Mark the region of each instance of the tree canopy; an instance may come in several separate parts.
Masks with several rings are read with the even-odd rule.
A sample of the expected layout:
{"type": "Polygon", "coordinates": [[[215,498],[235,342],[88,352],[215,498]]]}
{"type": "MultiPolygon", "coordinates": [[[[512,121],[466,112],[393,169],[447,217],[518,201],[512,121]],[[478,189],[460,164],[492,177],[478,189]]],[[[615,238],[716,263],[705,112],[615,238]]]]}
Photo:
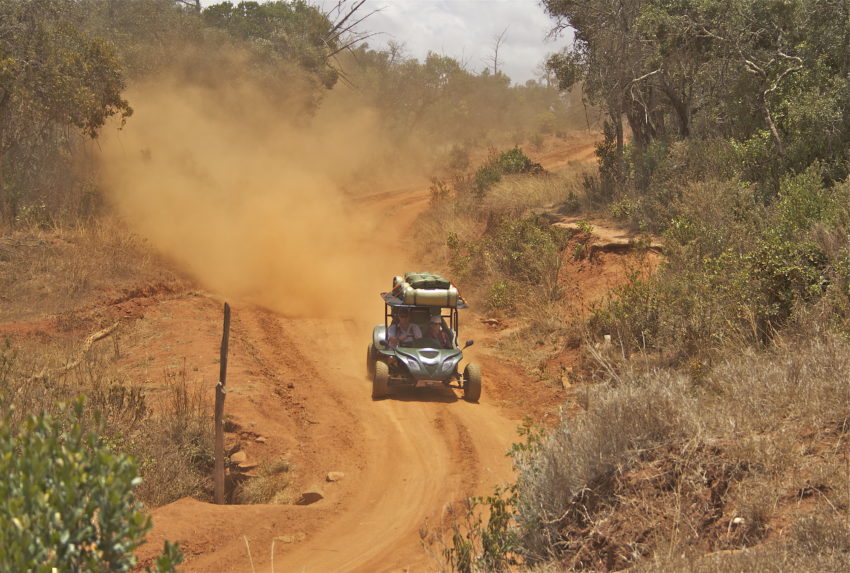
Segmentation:
{"type": "Polygon", "coordinates": [[[71,130],[92,138],[109,117],[116,115],[126,118],[133,112],[122,94],[125,82],[115,49],[109,42],[87,33],[81,25],[83,18],[82,5],[72,0],[33,0],[24,2],[1,0],[0,5],[0,196],[13,217],[17,214],[19,199],[28,186],[47,184],[39,170],[47,161],[68,148],[74,136],[71,130]]]}
{"type": "Polygon", "coordinates": [[[682,3],[663,0],[543,0],[558,29],[570,27],[576,31],[574,44],[548,61],[563,88],[583,81],[587,97],[605,107],[614,128],[620,153],[624,145],[621,118],[626,117],[635,147],[645,150],[654,140],[719,137],[732,139],[745,149],[751,178],[768,177],[776,188],[778,177],[787,172],[800,172],[817,159],[822,162],[833,181],[848,174],[846,151],[850,138],[850,49],[850,2],[830,0],[773,0],[762,2],[743,0],[690,0],[682,3]]]}
{"type": "Polygon", "coordinates": [[[329,60],[339,46],[339,38],[336,34],[337,28],[323,12],[301,0],[290,2],[278,1],[263,3],[248,0],[234,5],[228,1],[210,6],[202,11],[204,23],[226,31],[233,37],[251,43],[257,47],[264,47],[280,58],[296,62],[306,71],[317,76],[325,88],[332,88],[338,78],[338,73],[329,60]]]}

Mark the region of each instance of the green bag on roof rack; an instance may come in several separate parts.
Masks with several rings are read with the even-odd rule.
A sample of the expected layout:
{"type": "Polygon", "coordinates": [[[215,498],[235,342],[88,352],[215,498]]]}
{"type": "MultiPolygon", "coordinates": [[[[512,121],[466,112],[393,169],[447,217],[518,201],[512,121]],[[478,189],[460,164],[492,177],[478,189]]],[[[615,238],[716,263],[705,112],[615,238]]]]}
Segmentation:
{"type": "Polygon", "coordinates": [[[447,289],[451,286],[451,282],[444,277],[438,274],[430,272],[407,272],[404,276],[405,281],[412,287],[416,289],[424,289],[428,290],[437,289],[447,289]]]}

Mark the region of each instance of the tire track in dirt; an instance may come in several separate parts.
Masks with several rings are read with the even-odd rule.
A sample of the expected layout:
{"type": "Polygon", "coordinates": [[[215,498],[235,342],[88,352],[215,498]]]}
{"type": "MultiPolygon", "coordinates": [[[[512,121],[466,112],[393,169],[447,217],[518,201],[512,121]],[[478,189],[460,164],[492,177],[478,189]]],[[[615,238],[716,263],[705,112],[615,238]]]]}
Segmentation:
{"type": "MultiPolygon", "coordinates": [[[[400,395],[397,400],[371,401],[369,381],[349,373],[362,371],[360,346],[356,339],[350,338],[343,343],[345,371],[339,378],[339,384],[346,401],[360,414],[363,425],[364,451],[354,453],[364,460],[363,473],[357,477],[358,487],[342,512],[327,529],[281,560],[285,566],[316,571],[375,571],[408,568],[423,570],[433,568],[419,545],[419,528],[428,516],[444,504],[447,491],[456,497],[459,483],[475,483],[476,456],[463,452],[457,439],[459,422],[445,412],[457,399],[427,388],[422,395],[400,395]],[[434,431],[440,425],[451,428],[450,432],[434,431]],[[463,463],[458,471],[457,462],[463,463]]],[[[302,321],[301,327],[313,328],[303,322],[311,322],[334,338],[351,329],[344,323],[325,323],[320,327],[320,321],[302,321]]],[[[327,362],[319,365],[321,381],[332,384],[337,375],[327,362]]]]}

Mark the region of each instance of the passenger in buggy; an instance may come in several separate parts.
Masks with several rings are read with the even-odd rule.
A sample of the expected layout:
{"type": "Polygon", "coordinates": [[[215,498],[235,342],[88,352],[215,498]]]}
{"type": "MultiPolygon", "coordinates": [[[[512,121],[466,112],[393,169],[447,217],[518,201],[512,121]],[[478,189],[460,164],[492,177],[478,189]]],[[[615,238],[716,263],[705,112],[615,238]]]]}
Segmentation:
{"type": "Polygon", "coordinates": [[[408,309],[398,309],[395,313],[397,321],[390,325],[387,333],[389,345],[392,349],[398,346],[408,346],[416,340],[422,338],[422,333],[420,327],[416,324],[410,322],[410,317],[408,309]]]}
{"type": "Polygon", "coordinates": [[[447,349],[452,347],[452,342],[451,337],[442,323],[442,317],[438,315],[435,315],[430,318],[429,330],[427,338],[434,340],[437,344],[439,348],[447,349]]]}

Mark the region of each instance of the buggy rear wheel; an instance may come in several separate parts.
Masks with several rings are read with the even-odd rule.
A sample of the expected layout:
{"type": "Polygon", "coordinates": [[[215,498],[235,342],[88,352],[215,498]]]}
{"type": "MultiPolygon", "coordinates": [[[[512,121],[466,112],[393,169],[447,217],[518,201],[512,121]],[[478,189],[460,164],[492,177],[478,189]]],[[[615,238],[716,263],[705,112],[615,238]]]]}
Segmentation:
{"type": "Polygon", "coordinates": [[[382,398],[388,394],[388,387],[389,369],[387,364],[381,361],[376,361],[374,367],[372,398],[375,399],[382,398]]]}
{"type": "Polygon", "coordinates": [[[367,349],[366,361],[367,369],[367,378],[373,378],[375,374],[375,367],[376,361],[374,343],[370,343],[367,349]]]}
{"type": "Polygon", "coordinates": [[[481,374],[479,366],[474,363],[469,363],[464,370],[463,379],[464,400],[471,402],[478,402],[481,394],[481,374]]]}

